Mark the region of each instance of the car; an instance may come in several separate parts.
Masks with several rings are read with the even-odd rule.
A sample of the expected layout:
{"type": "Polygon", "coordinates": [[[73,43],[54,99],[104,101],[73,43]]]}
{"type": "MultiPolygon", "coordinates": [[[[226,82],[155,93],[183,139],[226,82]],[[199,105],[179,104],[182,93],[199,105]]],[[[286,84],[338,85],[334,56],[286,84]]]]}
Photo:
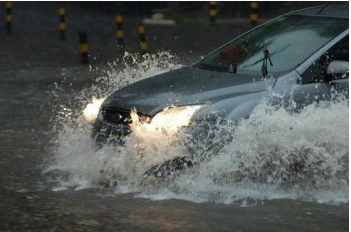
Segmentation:
{"type": "MultiPolygon", "coordinates": [[[[243,118],[247,118],[254,109],[270,91],[284,96],[282,102],[293,101],[297,104],[295,111],[317,101],[332,101],[335,97],[335,91],[343,93],[348,100],[349,82],[348,78],[349,60],[349,21],[348,4],[339,4],[333,3],[322,6],[308,8],[285,14],[269,21],[239,36],[213,52],[191,66],[185,67],[142,80],[125,87],[108,96],[101,106],[93,128],[93,136],[99,144],[112,144],[116,146],[124,146],[123,138],[132,132],[131,125],[136,120],[152,127],[162,128],[167,131],[177,132],[198,124],[198,122],[213,122],[219,119],[236,123],[243,118]]],[[[200,162],[187,157],[176,157],[154,167],[147,173],[162,176],[170,170],[182,170],[186,167],[194,166],[200,162]]],[[[279,101],[271,104],[284,105],[279,101]]]]}

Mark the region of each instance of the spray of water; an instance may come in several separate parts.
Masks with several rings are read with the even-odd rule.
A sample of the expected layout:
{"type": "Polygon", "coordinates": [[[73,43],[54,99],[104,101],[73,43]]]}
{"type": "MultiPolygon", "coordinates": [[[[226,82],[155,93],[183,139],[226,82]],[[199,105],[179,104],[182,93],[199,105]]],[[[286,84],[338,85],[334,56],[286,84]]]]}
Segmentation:
{"type": "MultiPolygon", "coordinates": [[[[119,70],[113,64],[90,86],[72,96],[72,100],[65,105],[61,105],[53,121],[52,158],[44,171],[55,177],[58,184],[56,190],[71,188],[79,189],[92,187],[99,188],[107,186],[117,193],[133,192],[136,196],[157,199],[179,198],[198,202],[211,201],[225,203],[253,201],[267,199],[297,199],[327,203],[341,203],[348,202],[348,122],[349,115],[348,100],[342,98],[332,103],[324,102],[310,105],[297,113],[293,113],[285,108],[273,108],[269,103],[269,97],[263,100],[254,110],[249,119],[243,119],[236,125],[232,122],[199,123],[176,133],[168,133],[163,130],[153,130],[151,134],[147,125],[143,123],[133,123],[132,132],[125,140],[125,146],[119,147],[105,146],[97,149],[91,137],[92,125],[84,120],[84,112],[94,111],[100,100],[117,90],[133,82],[180,67],[169,53],[162,53],[147,57],[141,61],[127,54],[122,62],[118,62],[119,70]],[[177,157],[187,157],[199,165],[159,179],[156,175],[144,175],[151,168],[177,157]],[[198,133],[199,128],[206,128],[205,133],[198,133]]],[[[53,96],[61,98],[57,86],[53,91],[53,96]]]]}

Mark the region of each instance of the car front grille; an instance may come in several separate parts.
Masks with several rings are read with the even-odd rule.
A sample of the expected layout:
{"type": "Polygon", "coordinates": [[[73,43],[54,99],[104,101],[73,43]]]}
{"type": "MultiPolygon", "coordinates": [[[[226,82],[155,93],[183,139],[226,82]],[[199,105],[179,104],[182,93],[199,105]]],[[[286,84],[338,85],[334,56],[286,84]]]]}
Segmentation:
{"type": "Polygon", "coordinates": [[[126,110],[113,108],[103,108],[102,111],[102,116],[104,120],[104,121],[108,122],[112,124],[119,125],[126,125],[131,123],[132,121],[130,114],[130,110],[126,110]]]}
{"type": "MultiPolygon", "coordinates": [[[[101,116],[103,120],[97,120],[94,125],[93,134],[96,140],[100,143],[104,143],[112,137],[119,139],[131,133],[131,126],[132,120],[130,114],[131,111],[129,110],[114,108],[101,108],[101,116]]],[[[137,113],[142,120],[150,118],[143,114],[137,113]]]]}

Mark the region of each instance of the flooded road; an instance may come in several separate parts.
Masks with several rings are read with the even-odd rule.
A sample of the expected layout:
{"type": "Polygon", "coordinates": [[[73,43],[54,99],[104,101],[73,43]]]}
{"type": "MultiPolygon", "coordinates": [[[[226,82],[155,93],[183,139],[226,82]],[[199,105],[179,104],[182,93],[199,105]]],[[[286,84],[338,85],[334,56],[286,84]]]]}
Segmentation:
{"type": "MultiPolygon", "coordinates": [[[[120,189],[113,187],[97,187],[92,184],[96,178],[92,167],[98,163],[85,167],[84,156],[73,148],[83,146],[87,138],[75,139],[64,126],[71,125],[58,121],[59,109],[76,106],[80,113],[83,106],[92,99],[86,92],[88,88],[94,95],[98,92],[92,86],[90,79],[99,76],[94,72],[77,69],[66,73],[67,78],[81,77],[81,80],[76,82],[66,81],[56,88],[55,79],[48,81],[41,77],[52,75],[62,79],[62,71],[26,70],[26,73],[36,77],[36,81],[22,81],[12,79],[2,81],[0,87],[0,197],[0,217],[1,231],[59,231],[63,230],[78,231],[114,231],[118,230],[129,231],[141,230],[146,231],[235,231],[348,231],[348,183],[339,189],[331,189],[327,186],[328,191],[317,191],[311,194],[321,195],[311,199],[303,199],[304,193],[299,196],[286,194],[271,196],[271,190],[262,188],[262,193],[248,189],[241,191],[242,195],[248,194],[238,200],[224,200],[228,191],[235,195],[241,192],[227,187],[235,188],[238,186],[227,183],[214,190],[213,195],[217,192],[220,196],[196,198],[192,195],[180,194],[168,185],[159,187],[156,192],[134,192],[129,189],[120,189]],[[81,166],[66,167],[60,169],[59,165],[76,161],[76,159],[67,159],[58,164],[58,158],[79,157],[81,166]],[[65,145],[56,135],[65,130],[65,145]],[[46,172],[48,168],[58,169],[54,172],[46,172]],[[84,98],[85,102],[81,104],[75,101],[84,98]],[[59,152],[66,151],[67,157],[59,152]],[[53,96],[58,93],[58,98],[53,96]]],[[[142,73],[145,77],[156,73],[161,70],[149,69],[142,73]]],[[[186,192],[194,190],[184,185],[177,185],[186,192]]],[[[74,135],[83,136],[79,128],[75,127],[74,135]]],[[[77,118],[72,110],[69,119],[77,118]]],[[[211,190],[211,181],[206,184],[211,190]]],[[[122,79],[115,78],[116,83],[122,79]]],[[[87,129],[83,134],[89,134],[87,129]]],[[[202,180],[196,177],[194,181],[202,180]]],[[[114,74],[110,74],[109,81],[114,74]]],[[[8,72],[2,75],[9,76],[8,72]]],[[[111,88],[115,87],[109,82],[111,88]]]]}
{"type": "MultiPolygon", "coordinates": [[[[67,12],[67,41],[59,40],[57,9],[63,5],[59,2],[15,2],[14,7],[14,21],[12,34],[0,33],[0,38],[4,45],[0,49],[0,168],[0,231],[349,231],[348,137],[349,117],[348,101],[344,100],[321,108],[310,106],[299,115],[292,115],[283,109],[273,112],[263,103],[254,111],[253,118],[242,122],[237,128],[223,126],[224,136],[233,136],[236,142],[228,143],[217,157],[204,163],[201,167],[162,181],[145,180],[139,175],[152,165],[184,153],[184,144],[193,148],[195,153],[202,153],[202,142],[193,144],[182,138],[178,140],[158,134],[132,134],[126,147],[121,150],[109,147],[97,149],[91,137],[92,125],[84,120],[82,113],[88,104],[93,103],[93,99],[103,99],[112,92],[136,81],[189,64],[249,29],[236,25],[210,25],[193,19],[191,13],[173,27],[148,26],[147,33],[151,54],[161,51],[171,51],[178,55],[172,56],[167,52],[160,52],[143,60],[130,56],[122,60],[124,52],[116,47],[115,32],[115,7],[66,2],[67,12]],[[80,66],[77,31],[88,29],[92,69],[80,66]],[[303,172],[295,172],[289,168],[297,160],[302,162],[303,172]],[[140,159],[139,148],[144,149],[147,159],[140,159]],[[261,178],[255,179],[257,171],[261,178]]],[[[136,29],[142,19],[140,14],[126,15],[125,49],[132,53],[139,51],[139,36],[136,29]]],[[[0,27],[4,33],[7,26],[3,23],[0,27]]],[[[283,13],[291,9],[286,7],[283,13]]],[[[141,128],[135,127],[135,132],[141,128]]]]}

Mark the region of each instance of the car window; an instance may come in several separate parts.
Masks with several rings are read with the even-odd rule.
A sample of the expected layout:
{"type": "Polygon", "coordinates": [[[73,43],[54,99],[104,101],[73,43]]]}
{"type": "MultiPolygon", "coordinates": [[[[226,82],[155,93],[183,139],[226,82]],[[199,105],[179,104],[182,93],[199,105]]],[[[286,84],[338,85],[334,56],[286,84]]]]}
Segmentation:
{"type": "Polygon", "coordinates": [[[329,62],[336,60],[349,61],[349,36],[347,36],[340,41],[340,42],[335,45],[330,49],[326,52],[327,57],[329,62]]]}
{"type": "MultiPolygon", "coordinates": [[[[310,66],[302,76],[303,77],[302,82],[304,84],[324,81],[327,76],[326,70],[330,62],[337,60],[344,61],[349,61],[349,36],[346,36],[346,37],[336,44],[326,52],[315,62],[310,66]]],[[[344,76],[347,77],[349,76],[344,76]]]]}
{"type": "Polygon", "coordinates": [[[293,15],[282,16],[232,41],[223,47],[206,57],[197,64],[199,68],[217,71],[244,73],[261,73],[262,64],[264,59],[264,50],[268,49],[273,66],[268,65],[268,73],[276,73],[286,72],[295,68],[332,39],[348,28],[348,20],[340,18],[330,18],[313,16],[293,15]]]}

